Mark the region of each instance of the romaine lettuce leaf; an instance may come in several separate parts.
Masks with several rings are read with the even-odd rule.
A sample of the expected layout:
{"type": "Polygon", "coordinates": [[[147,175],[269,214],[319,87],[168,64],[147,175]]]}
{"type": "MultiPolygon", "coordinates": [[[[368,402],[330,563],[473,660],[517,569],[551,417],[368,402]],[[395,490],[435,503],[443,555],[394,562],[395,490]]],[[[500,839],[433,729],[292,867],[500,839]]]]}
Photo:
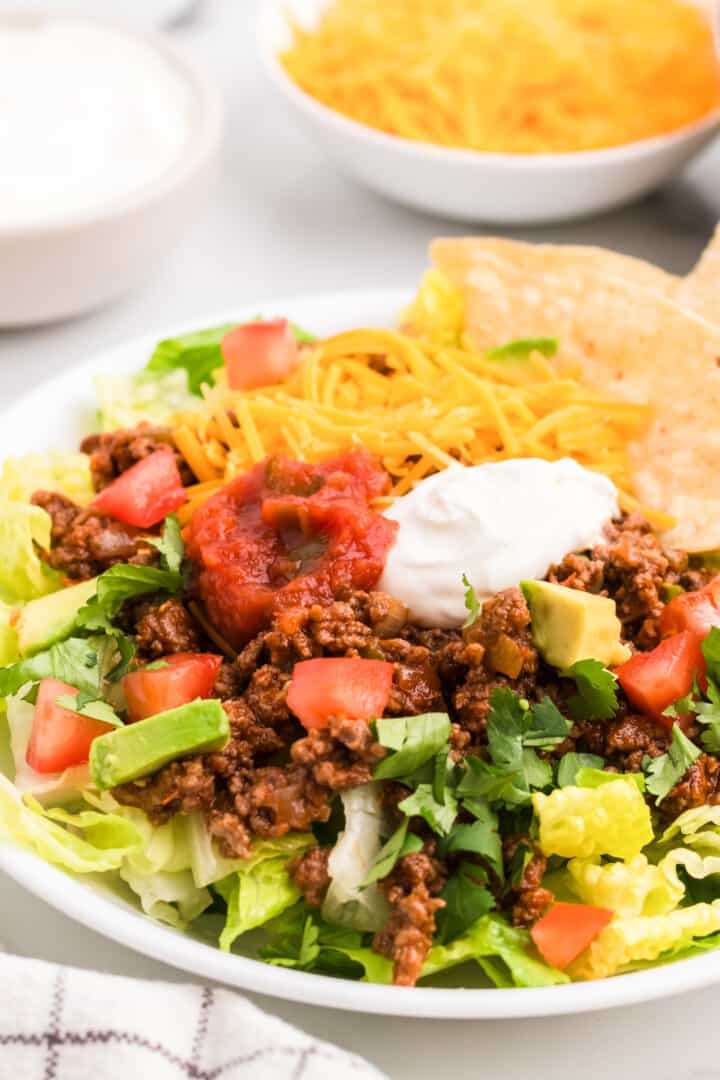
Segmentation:
{"type": "Polygon", "coordinates": [[[51,520],[48,514],[39,507],[14,501],[0,494],[0,551],[2,555],[0,562],[0,601],[10,604],[24,602],[57,590],[61,584],[61,576],[42,563],[36,549],[49,550],[51,541],[51,520]]]}
{"type": "Polygon", "coordinates": [[[407,332],[419,337],[426,338],[436,344],[457,347],[461,344],[465,321],[465,306],[463,294],[441,271],[432,269],[425,272],[413,303],[404,312],[402,318],[403,327],[407,332]]]}
{"type": "Polygon", "coordinates": [[[100,413],[101,430],[110,431],[120,428],[132,428],[142,422],[160,425],[166,424],[180,411],[197,409],[197,397],[189,392],[187,372],[182,367],[165,372],[143,371],[130,375],[107,375],[97,376],[94,381],[100,413]]]}
{"type": "MultiPolygon", "coordinates": [[[[186,334],[174,339],[167,339],[158,343],[146,367],[146,372],[159,373],[181,370],[187,374],[187,387],[191,394],[200,395],[202,383],[214,384],[214,373],[223,366],[221,343],[224,336],[240,324],[230,323],[216,327],[204,329],[186,334]]],[[[316,340],[314,336],[303,330],[295,324],[291,324],[293,332],[299,344],[305,344],[316,340]]]]}
{"type": "Polygon", "coordinates": [[[0,495],[14,502],[29,503],[34,492],[41,490],[60,492],[80,504],[86,504],[94,495],[88,456],[82,453],[51,450],[46,453],[34,453],[5,459],[0,476],[0,495]]]}
{"type": "Polygon", "coordinates": [[[421,979],[471,960],[477,961],[488,976],[499,986],[535,987],[555,985],[568,982],[567,976],[530,955],[531,940],[528,931],[510,926],[498,915],[484,915],[468,930],[449,945],[437,945],[432,948],[422,970],[421,979]]]}
{"type": "Polygon", "coordinates": [[[69,813],[59,808],[46,810],[30,796],[23,798],[18,790],[7,778],[0,774],[0,834],[23,847],[29,848],[46,861],[75,873],[99,873],[119,869],[127,857],[141,848],[143,838],[133,822],[122,816],[91,810],[69,813]]]}
{"type": "Polygon", "coordinates": [[[290,834],[275,840],[257,842],[250,857],[244,861],[237,871],[214,885],[227,903],[227,916],[225,926],[220,937],[220,948],[224,951],[229,951],[237,937],[252,929],[263,925],[294,905],[301,896],[300,891],[291,880],[287,871],[288,862],[296,855],[316,843],[312,834],[290,834]]]}
{"type": "Polygon", "coordinates": [[[345,815],[345,827],[330,855],[328,869],[331,880],[322,910],[323,917],[331,924],[361,931],[377,931],[383,926],[389,915],[389,906],[375,883],[364,885],[382,848],[381,836],[386,826],[379,783],[373,782],[342,792],[341,796],[345,815]]]}
{"type": "Polygon", "coordinates": [[[569,786],[555,790],[548,795],[538,791],[534,794],[533,801],[539,824],[540,845],[545,855],[559,855],[566,858],[592,858],[602,854],[629,860],[654,838],[649,810],[640,791],[631,778],[619,777],[594,789],[569,786]]]}
{"type": "Polygon", "coordinates": [[[610,909],[621,917],[652,916],[667,913],[677,907],[686,892],[676,875],[668,874],[664,867],[651,864],[644,854],[637,854],[627,862],[612,862],[603,864],[589,859],[574,859],[569,862],[566,869],[555,876],[566,875],[567,885],[582,902],[589,905],[610,909]]]}
{"type": "Polygon", "coordinates": [[[0,602],[0,667],[14,663],[19,657],[17,634],[11,622],[12,608],[8,605],[0,602]]]}
{"type": "Polygon", "coordinates": [[[659,958],[670,951],[677,953],[692,946],[695,941],[720,931],[720,900],[710,903],[701,903],[653,916],[643,916],[614,919],[567,970],[575,979],[593,979],[606,977],[621,971],[627,971],[659,958]]]}

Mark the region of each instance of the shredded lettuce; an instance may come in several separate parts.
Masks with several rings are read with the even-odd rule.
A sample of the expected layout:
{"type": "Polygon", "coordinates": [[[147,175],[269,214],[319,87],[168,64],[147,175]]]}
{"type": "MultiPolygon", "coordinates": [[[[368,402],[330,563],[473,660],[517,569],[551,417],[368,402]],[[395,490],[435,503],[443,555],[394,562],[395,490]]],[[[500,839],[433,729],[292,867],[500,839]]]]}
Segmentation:
{"type": "Polygon", "coordinates": [[[374,782],[345,791],[341,795],[345,817],[345,827],[330,855],[328,869],[331,879],[322,911],[323,917],[332,924],[361,931],[377,931],[383,926],[389,915],[389,906],[375,883],[364,885],[382,848],[381,837],[385,824],[380,785],[374,782]]]}
{"type": "Polygon", "coordinates": [[[0,494],[0,549],[2,556],[0,563],[0,601],[9,604],[21,603],[57,590],[61,584],[61,577],[42,562],[36,549],[49,550],[51,541],[51,520],[48,514],[39,507],[10,500],[7,496],[0,494]]]}
{"type": "Polygon", "coordinates": [[[540,845],[545,855],[559,855],[566,858],[591,858],[602,855],[608,855],[623,859],[630,859],[654,838],[649,810],[638,787],[631,778],[620,776],[614,780],[592,789],[570,786],[555,790],[548,795],[537,791],[532,797],[539,824],[540,845]]]}
{"type": "Polygon", "coordinates": [[[88,456],[82,453],[51,450],[46,453],[35,453],[6,459],[0,473],[0,495],[14,502],[29,503],[32,496],[38,490],[60,492],[80,504],[88,502],[94,495],[88,456]]]}
{"type": "Polygon", "coordinates": [[[484,915],[468,930],[449,945],[437,945],[432,948],[422,970],[421,979],[471,960],[476,961],[491,980],[498,986],[536,987],[556,985],[569,981],[567,976],[530,955],[531,940],[527,931],[510,926],[498,915],[484,915]]]}
{"type": "Polygon", "coordinates": [[[234,874],[216,883],[215,887],[228,904],[226,922],[220,937],[220,949],[230,951],[235,940],[248,931],[265,924],[294,905],[301,896],[300,891],[292,881],[287,870],[288,861],[316,843],[312,834],[293,833],[281,838],[256,843],[251,855],[234,874]]]}
{"type": "Polygon", "coordinates": [[[100,422],[102,431],[110,431],[120,428],[132,428],[142,422],[161,425],[168,423],[179,411],[197,409],[197,398],[189,392],[187,372],[182,367],[165,372],[143,371],[130,375],[98,375],[94,381],[100,413],[100,422]]]}

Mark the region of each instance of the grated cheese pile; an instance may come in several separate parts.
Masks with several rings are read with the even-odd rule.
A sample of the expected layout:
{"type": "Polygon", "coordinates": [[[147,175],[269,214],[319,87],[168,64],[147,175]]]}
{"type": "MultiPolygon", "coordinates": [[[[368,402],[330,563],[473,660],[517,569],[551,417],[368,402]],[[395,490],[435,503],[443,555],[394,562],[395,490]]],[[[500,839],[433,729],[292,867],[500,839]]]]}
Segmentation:
{"type": "Polygon", "coordinates": [[[204,388],[204,400],[199,410],[178,415],[174,441],[201,482],[187,491],[189,500],[180,513],[184,522],[221,484],[269,456],[281,453],[305,461],[319,461],[361,445],[379,457],[393,480],[390,500],[408,492],[418,481],[456,461],[470,465],[516,457],[537,457],[553,460],[570,455],[581,464],[609,476],[622,491],[625,508],[634,508],[627,444],[650,424],[652,409],[592,393],[582,386],[574,371],[536,349],[521,359],[495,359],[464,346],[462,336],[463,308],[448,282],[436,272],[428,273],[413,308],[406,315],[408,333],[379,329],[355,329],[306,348],[300,368],[286,382],[243,393],[230,391],[221,384],[204,388]]]}
{"type": "Polygon", "coordinates": [[[720,75],[708,19],[700,9],[682,0],[391,0],[335,0],[316,27],[308,29],[292,23],[293,44],[280,58],[288,73],[303,90],[327,106],[363,124],[394,135],[449,147],[516,153],[566,152],[613,146],[672,131],[711,112],[720,102],[720,75]]]}

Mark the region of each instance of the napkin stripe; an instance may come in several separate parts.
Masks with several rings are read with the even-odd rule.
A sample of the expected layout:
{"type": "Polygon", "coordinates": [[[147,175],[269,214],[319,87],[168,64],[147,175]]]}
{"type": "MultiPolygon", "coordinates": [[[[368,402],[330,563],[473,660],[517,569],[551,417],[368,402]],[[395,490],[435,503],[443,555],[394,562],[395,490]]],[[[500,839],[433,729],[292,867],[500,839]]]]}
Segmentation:
{"type": "MultiPolygon", "coordinates": [[[[34,1031],[12,1031],[11,1011],[5,1010],[0,1017],[0,1048],[42,1048],[35,1080],[61,1080],[65,1078],[63,1048],[87,1048],[88,1065],[94,1066],[103,1047],[122,1046],[139,1053],[142,1060],[148,1057],[163,1061],[177,1072],[177,1080],[230,1080],[241,1077],[256,1077],[262,1065],[288,1080],[305,1080],[310,1077],[339,1077],[351,1074],[370,1079],[381,1075],[361,1059],[288,1029],[280,1022],[266,1016],[261,1019],[275,1026],[274,1038],[269,1030],[266,1045],[242,1048],[245,1037],[242,1024],[253,1025],[257,1013],[241,1015],[249,1007],[241,998],[236,999],[239,1023],[234,1040],[237,1053],[214,1065],[202,1064],[207,1052],[213,1014],[227,1018],[228,1007],[235,1003],[226,992],[207,987],[186,988],[194,996],[196,1020],[189,1055],[175,1052],[167,1045],[141,1033],[117,1027],[101,1028],[82,1024],[88,1015],[84,1000],[79,1012],[76,999],[85,992],[68,980],[70,969],[30,962],[33,977],[23,985],[31,997],[34,987],[52,986],[46,1025],[34,1031]],[[293,1045],[292,1034],[300,1036],[293,1045]],[[73,1024],[73,1011],[78,1013],[73,1024]]],[[[140,1075],[150,1075],[151,1064],[137,1064],[140,1075]]],[[[0,963],[15,965],[13,975],[17,970],[17,961],[5,955],[0,963]]],[[[74,971],[74,978],[85,980],[94,976],[74,971]]],[[[23,1072],[23,1080],[32,1079],[23,1072]]]]}

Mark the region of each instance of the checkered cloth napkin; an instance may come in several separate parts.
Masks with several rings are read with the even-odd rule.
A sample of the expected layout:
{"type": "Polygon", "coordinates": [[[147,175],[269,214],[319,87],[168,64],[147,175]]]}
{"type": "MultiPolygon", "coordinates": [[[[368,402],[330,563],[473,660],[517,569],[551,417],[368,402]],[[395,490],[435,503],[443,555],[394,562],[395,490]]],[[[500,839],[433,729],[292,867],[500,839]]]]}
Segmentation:
{"type": "Polygon", "coordinates": [[[253,1080],[382,1080],[381,1074],[365,1061],[329,1044],[310,1037],[262,1011],[233,992],[208,987],[152,982],[83,971],[0,953],[0,984],[3,988],[3,1003],[0,1013],[0,1079],[7,1080],[253,1080]]]}

